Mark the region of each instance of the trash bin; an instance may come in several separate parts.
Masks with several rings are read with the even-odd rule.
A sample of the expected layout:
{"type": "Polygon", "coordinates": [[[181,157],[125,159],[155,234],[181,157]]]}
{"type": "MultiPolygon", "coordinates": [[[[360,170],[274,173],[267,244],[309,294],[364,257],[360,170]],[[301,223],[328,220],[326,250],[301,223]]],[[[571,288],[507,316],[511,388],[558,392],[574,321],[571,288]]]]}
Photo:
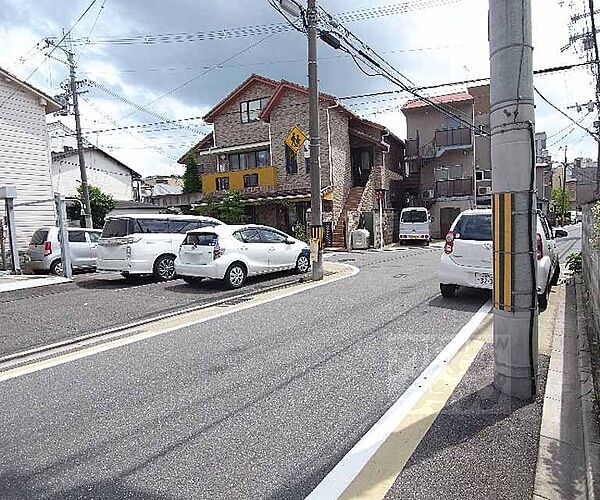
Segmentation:
{"type": "Polygon", "coordinates": [[[370,234],[368,230],[364,229],[358,229],[351,232],[352,249],[369,249],[369,242],[370,234]]]}

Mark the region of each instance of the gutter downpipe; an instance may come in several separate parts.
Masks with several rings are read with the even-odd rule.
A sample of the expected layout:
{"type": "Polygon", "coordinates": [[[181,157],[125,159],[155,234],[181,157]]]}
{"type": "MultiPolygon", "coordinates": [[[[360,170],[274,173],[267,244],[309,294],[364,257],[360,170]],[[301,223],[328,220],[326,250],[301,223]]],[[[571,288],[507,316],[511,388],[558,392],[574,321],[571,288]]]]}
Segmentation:
{"type": "Polygon", "coordinates": [[[335,104],[326,108],[327,131],[328,149],[329,174],[330,181],[330,185],[333,186],[333,172],[331,142],[331,138],[330,115],[330,109],[333,109],[341,105],[340,104],[339,101],[336,101],[335,104]]]}
{"type": "Polygon", "coordinates": [[[383,190],[384,180],[384,173],[386,166],[386,154],[389,154],[390,148],[390,144],[385,141],[385,137],[387,137],[390,135],[390,131],[386,128],[384,133],[382,136],[380,144],[386,148],[386,151],[382,151],[382,165],[380,174],[381,178],[381,192],[379,202],[380,242],[380,250],[383,251],[385,242],[384,243],[383,220],[383,196],[384,188],[383,190]]]}

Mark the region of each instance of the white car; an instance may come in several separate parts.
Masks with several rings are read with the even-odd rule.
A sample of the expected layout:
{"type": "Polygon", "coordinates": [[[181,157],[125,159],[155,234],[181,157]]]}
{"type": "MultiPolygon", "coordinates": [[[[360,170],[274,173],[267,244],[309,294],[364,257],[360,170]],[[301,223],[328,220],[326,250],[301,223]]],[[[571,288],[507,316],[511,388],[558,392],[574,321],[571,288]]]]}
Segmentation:
{"type": "Polygon", "coordinates": [[[301,274],[307,272],[310,267],[310,253],[307,244],[271,227],[250,224],[248,225],[224,225],[189,231],[179,250],[179,254],[175,262],[175,270],[187,283],[194,283],[206,278],[223,280],[229,288],[240,288],[249,276],[294,269],[301,274]]]}
{"type": "Polygon", "coordinates": [[[430,240],[430,229],[431,217],[426,207],[409,207],[402,209],[400,216],[399,229],[399,238],[401,243],[413,241],[422,242],[426,245],[428,245],[430,240]]]}
{"type": "Polygon", "coordinates": [[[160,214],[138,215],[124,215],[112,216],[106,219],[98,244],[97,257],[97,270],[103,272],[119,272],[126,278],[130,278],[136,275],[153,274],[158,280],[170,280],[176,277],[174,262],[180,247],[188,230],[219,225],[223,223],[210,217],[160,214]]]}
{"type": "MultiPolygon", "coordinates": [[[[440,291],[444,297],[453,297],[459,286],[486,289],[493,289],[493,252],[492,229],[492,209],[476,209],[465,211],[459,214],[453,223],[447,236],[439,268],[440,291]]],[[[538,303],[541,310],[546,308],[550,288],[558,282],[560,271],[558,255],[554,238],[565,236],[565,231],[557,230],[553,233],[545,216],[538,212],[536,235],[537,249],[537,283],[538,303]]]]}

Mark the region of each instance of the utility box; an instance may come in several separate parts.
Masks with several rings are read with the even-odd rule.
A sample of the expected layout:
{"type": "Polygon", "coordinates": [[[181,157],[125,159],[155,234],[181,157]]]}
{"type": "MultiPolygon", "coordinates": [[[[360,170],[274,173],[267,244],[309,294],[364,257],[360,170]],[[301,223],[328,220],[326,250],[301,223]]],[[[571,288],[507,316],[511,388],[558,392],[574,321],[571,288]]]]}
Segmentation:
{"type": "Polygon", "coordinates": [[[369,249],[369,244],[370,234],[368,230],[364,229],[359,229],[352,231],[351,235],[352,247],[354,249],[369,249]]]}

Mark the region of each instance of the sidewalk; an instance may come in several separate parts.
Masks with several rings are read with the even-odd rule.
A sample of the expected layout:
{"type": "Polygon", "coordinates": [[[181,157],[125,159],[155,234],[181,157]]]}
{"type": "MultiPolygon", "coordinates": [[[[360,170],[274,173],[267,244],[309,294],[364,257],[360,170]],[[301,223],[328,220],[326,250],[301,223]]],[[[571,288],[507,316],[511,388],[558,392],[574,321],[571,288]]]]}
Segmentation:
{"type": "Polygon", "coordinates": [[[73,280],[64,277],[58,276],[34,275],[14,275],[0,271],[0,293],[49,285],[65,283],[69,283],[73,280]]]}
{"type": "MultiPolygon", "coordinates": [[[[578,317],[576,293],[573,279],[554,288],[548,308],[539,318],[539,359],[538,395],[533,402],[522,402],[499,393],[493,386],[493,348],[492,313],[488,314],[456,354],[444,360],[445,368],[434,377],[421,377],[419,384],[426,392],[399,421],[385,423],[388,436],[348,484],[338,498],[349,499],[543,499],[600,498],[597,491],[600,471],[600,444],[597,425],[591,419],[590,373],[580,376],[580,369],[586,370],[584,336],[578,317]]],[[[372,438],[360,443],[338,464],[338,479],[367,447],[375,445],[372,438]]],[[[313,498],[327,498],[318,494],[313,498]]]]}

